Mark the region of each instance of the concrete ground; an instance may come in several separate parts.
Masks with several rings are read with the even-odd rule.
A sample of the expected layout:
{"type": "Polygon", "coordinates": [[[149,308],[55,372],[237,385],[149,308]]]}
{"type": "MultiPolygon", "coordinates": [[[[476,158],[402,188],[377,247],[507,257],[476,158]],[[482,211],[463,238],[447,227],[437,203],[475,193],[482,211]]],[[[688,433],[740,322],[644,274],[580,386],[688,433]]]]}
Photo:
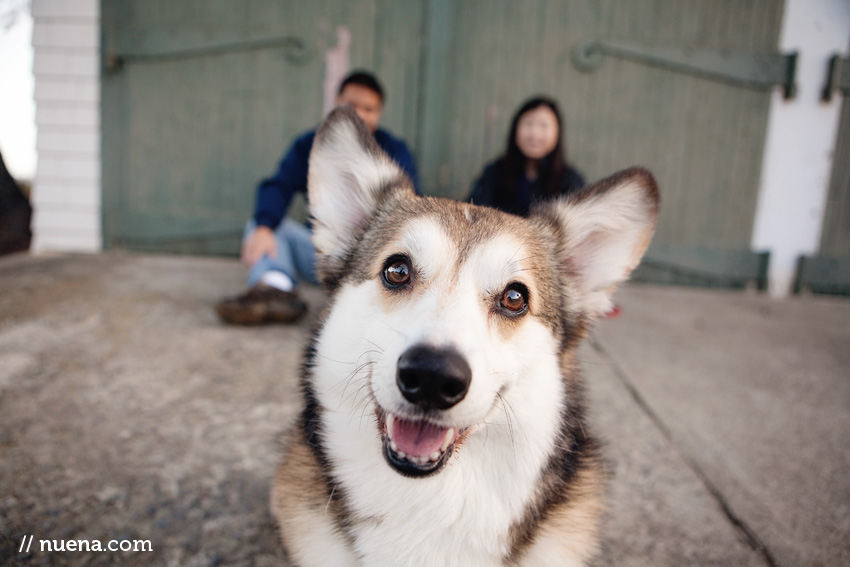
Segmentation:
{"type": "MultiPolygon", "coordinates": [[[[300,355],[323,295],[316,289],[305,289],[312,317],[296,326],[237,328],[220,325],[211,307],[218,298],[241,290],[244,270],[232,259],[105,254],[104,256],[0,257],[0,565],[172,565],[176,566],[285,565],[267,504],[268,487],[277,456],[276,437],[295,416],[294,392],[300,355]],[[125,542],[148,539],[153,551],[41,551],[41,543],[74,539],[125,542]]],[[[600,566],[681,566],[686,565],[816,567],[850,565],[850,300],[814,297],[777,301],[756,294],[633,285],[617,292],[623,315],[600,322],[581,352],[596,431],[605,441],[613,472],[600,566]]]]}

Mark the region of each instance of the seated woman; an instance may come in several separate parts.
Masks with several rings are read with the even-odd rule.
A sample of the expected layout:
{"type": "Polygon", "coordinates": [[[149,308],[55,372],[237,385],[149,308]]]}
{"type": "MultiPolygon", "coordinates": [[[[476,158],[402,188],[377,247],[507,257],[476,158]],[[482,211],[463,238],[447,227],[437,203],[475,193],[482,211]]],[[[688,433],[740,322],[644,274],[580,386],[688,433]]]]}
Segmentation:
{"type": "Polygon", "coordinates": [[[543,97],[535,97],[521,106],[513,119],[505,154],[487,166],[475,183],[467,200],[476,204],[493,207],[516,215],[525,216],[533,202],[571,193],[584,186],[584,178],[567,162],[563,136],[563,129],[558,108],[553,100],[543,97]]]}
{"type": "MultiPolygon", "coordinates": [[[[553,100],[543,97],[535,97],[523,104],[513,118],[505,154],[487,166],[475,183],[467,201],[480,205],[493,207],[515,215],[526,216],[534,202],[572,193],[582,188],[585,184],[583,176],[568,164],[563,138],[563,128],[558,107],[553,100]]],[[[616,304],[606,316],[610,318],[618,316],[621,312],[620,306],[616,304]]]]}

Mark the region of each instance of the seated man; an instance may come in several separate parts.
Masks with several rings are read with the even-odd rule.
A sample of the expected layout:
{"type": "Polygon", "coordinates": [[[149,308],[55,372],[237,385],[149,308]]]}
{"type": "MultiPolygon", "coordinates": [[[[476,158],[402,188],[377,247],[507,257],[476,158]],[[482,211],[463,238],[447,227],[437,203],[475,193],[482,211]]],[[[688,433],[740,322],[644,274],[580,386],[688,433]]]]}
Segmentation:
{"type": "MultiPolygon", "coordinates": [[[[295,193],[307,191],[308,160],[316,130],[298,136],[282,160],[276,174],[259,184],[254,216],[247,226],[241,252],[241,259],[250,269],[248,280],[248,290],[240,296],[219,302],[215,308],[223,321],[235,324],[257,324],[269,322],[293,322],[306,312],[308,306],[298,297],[297,286],[299,279],[316,283],[315,254],[309,228],[285,217],[295,193]]],[[[413,158],[404,142],[378,127],[384,101],[383,89],[373,75],[362,72],[353,72],[341,83],[336,100],[336,105],[347,105],[353,108],[372,132],[379,146],[404,169],[411,178],[418,193],[418,182],[413,158]]]]}

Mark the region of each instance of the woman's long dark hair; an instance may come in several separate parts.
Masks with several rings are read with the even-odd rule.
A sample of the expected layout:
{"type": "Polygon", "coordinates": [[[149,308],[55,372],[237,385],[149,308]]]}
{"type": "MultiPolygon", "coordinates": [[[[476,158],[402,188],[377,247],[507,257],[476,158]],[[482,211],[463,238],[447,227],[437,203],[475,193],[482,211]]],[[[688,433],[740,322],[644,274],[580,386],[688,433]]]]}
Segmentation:
{"type": "Polygon", "coordinates": [[[558,128],[558,139],[555,148],[546,156],[540,160],[538,178],[545,195],[552,196],[559,194],[563,176],[567,168],[566,147],[563,141],[563,125],[558,107],[555,101],[547,97],[537,96],[527,101],[519,108],[512,121],[507,143],[507,148],[500,162],[501,175],[499,181],[498,192],[502,195],[509,195],[515,192],[524,173],[528,158],[523,154],[516,142],[516,137],[519,120],[526,113],[539,107],[544,106],[550,109],[556,117],[558,128]]]}

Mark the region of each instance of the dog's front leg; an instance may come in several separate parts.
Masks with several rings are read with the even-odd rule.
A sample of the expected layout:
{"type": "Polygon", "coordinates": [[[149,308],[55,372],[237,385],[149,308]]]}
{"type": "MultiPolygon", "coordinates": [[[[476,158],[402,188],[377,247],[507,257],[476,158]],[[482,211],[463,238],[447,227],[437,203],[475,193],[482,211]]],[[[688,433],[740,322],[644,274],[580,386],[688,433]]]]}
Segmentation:
{"type": "Polygon", "coordinates": [[[331,506],[327,496],[327,490],[322,480],[321,469],[308,445],[300,439],[294,437],[287,445],[282,463],[278,468],[271,494],[271,509],[279,524],[283,546],[293,563],[293,567],[359,567],[360,563],[352,552],[347,540],[333,520],[331,506]]]}

